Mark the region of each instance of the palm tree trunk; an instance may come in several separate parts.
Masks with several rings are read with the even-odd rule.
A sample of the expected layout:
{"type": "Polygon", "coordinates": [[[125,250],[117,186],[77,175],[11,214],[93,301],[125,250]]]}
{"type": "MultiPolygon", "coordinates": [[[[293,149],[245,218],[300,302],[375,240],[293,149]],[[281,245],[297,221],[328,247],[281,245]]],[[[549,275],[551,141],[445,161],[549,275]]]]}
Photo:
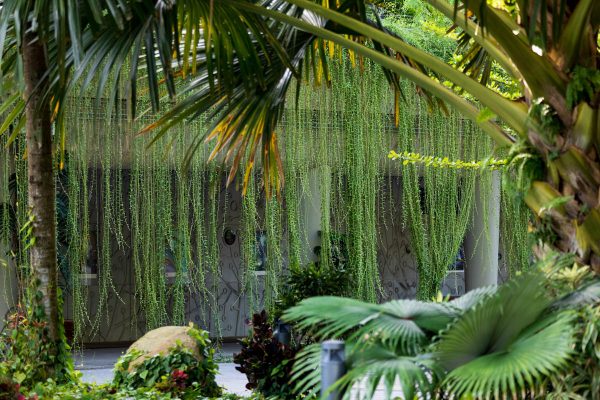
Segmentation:
{"type": "Polygon", "coordinates": [[[50,105],[44,98],[48,87],[48,80],[44,75],[47,70],[46,56],[43,45],[35,34],[26,34],[22,49],[24,69],[26,105],[26,135],[28,170],[28,205],[33,217],[33,235],[36,241],[29,250],[32,274],[34,278],[39,280],[39,288],[43,295],[43,304],[48,325],[49,337],[53,343],[58,343],[60,337],[57,286],[58,277],[55,226],[55,188],[52,155],[52,130],[50,105]]]}

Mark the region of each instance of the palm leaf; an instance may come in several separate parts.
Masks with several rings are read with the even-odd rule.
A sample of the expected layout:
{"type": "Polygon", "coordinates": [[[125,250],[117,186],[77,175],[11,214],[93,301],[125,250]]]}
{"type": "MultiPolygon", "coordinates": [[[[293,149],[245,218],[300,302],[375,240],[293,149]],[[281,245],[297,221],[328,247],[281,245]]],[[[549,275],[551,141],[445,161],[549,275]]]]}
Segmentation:
{"type": "Polygon", "coordinates": [[[541,389],[544,379],[566,366],[573,352],[573,346],[575,341],[574,314],[568,312],[564,312],[535,324],[503,350],[483,355],[453,370],[447,375],[444,384],[448,391],[458,398],[467,395],[477,398],[534,398],[536,389],[541,389]]]}
{"type": "Polygon", "coordinates": [[[497,292],[498,288],[497,286],[488,286],[479,288],[472,290],[461,296],[453,300],[448,303],[449,305],[457,308],[464,311],[468,310],[472,308],[489,297],[493,295],[497,292]]]}
{"type": "Polygon", "coordinates": [[[307,394],[307,398],[311,398],[310,394],[316,395],[317,397],[321,389],[321,344],[312,344],[306,346],[297,354],[295,358],[290,382],[294,384],[294,391],[297,393],[307,394]]]}
{"type": "Polygon", "coordinates": [[[392,350],[381,345],[376,345],[363,349],[359,349],[354,351],[350,348],[348,360],[349,370],[335,385],[345,392],[344,399],[372,399],[377,389],[382,386],[385,392],[385,398],[390,399],[397,384],[399,384],[402,392],[402,398],[413,399],[417,395],[421,398],[426,398],[433,393],[443,376],[443,372],[430,354],[422,354],[412,357],[400,356],[392,350]],[[360,389],[363,385],[365,390],[360,389]]]}
{"type": "Polygon", "coordinates": [[[570,308],[590,304],[597,304],[600,300],[600,281],[595,280],[562,297],[553,304],[553,307],[558,308],[570,308]]]}
{"type": "Polygon", "coordinates": [[[500,287],[496,294],[486,297],[466,312],[444,331],[440,335],[439,340],[433,345],[435,358],[450,372],[445,381],[446,389],[458,397],[468,394],[484,398],[491,398],[495,396],[520,397],[522,393],[535,390],[535,380],[558,370],[567,362],[572,350],[574,335],[573,314],[564,313],[546,316],[551,300],[545,295],[544,281],[541,273],[528,273],[500,287]]]}
{"type": "Polygon", "coordinates": [[[442,304],[421,302],[413,300],[397,300],[380,305],[368,303],[353,299],[336,297],[314,297],[305,300],[285,312],[283,318],[294,323],[300,329],[306,330],[320,338],[337,338],[347,336],[350,342],[356,342],[368,347],[373,343],[381,343],[403,354],[412,355],[427,342],[429,336],[443,328],[456,317],[457,312],[453,309],[442,304]]]}

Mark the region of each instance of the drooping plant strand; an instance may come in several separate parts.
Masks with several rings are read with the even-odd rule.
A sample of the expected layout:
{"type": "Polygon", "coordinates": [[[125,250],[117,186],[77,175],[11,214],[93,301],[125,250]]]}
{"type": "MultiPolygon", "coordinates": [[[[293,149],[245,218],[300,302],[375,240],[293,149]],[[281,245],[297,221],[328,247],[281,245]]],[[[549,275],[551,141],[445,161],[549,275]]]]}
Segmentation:
{"type": "MultiPolygon", "coordinates": [[[[312,253],[301,227],[301,203],[311,196],[318,196],[321,207],[321,260],[324,267],[331,266],[331,238],[333,233],[343,236],[350,250],[347,268],[357,282],[356,297],[374,301],[382,295],[376,252],[381,221],[376,212],[384,200],[381,190],[384,177],[389,174],[386,153],[404,139],[399,149],[470,160],[475,149],[447,153],[446,148],[456,149],[465,143],[481,143],[472,128],[456,118],[427,113],[417,101],[410,102],[412,90],[406,90],[408,101],[402,108],[400,135],[394,135],[390,117],[393,101],[388,85],[376,66],[356,58],[353,66],[347,53],[341,52],[332,58],[343,61],[332,64],[333,87],[305,85],[300,89],[299,109],[289,109],[281,129],[286,183],[283,205],[269,200],[261,213],[260,182],[255,178],[242,203],[242,226],[241,233],[244,289],[253,310],[261,306],[261,289],[254,271],[256,260],[256,231],[266,230],[268,238],[268,261],[264,303],[269,304],[277,292],[281,273],[287,265],[300,265],[302,253],[312,253]],[[311,175],[315,170],[320,189],[312,194],[311,175]],[[284,236],[287,251],[282,250],[284,236]]],[[[84,272],[92,239],[99,252],[100,303],[105,311],[109,294],[116,290],[110,276],[114,252],[131,249],[135,279],[136,312],[146,328],[181,322],[185,318],[186,294],[199,300],[202,316],[218,315],[217,297],[221,274],[219,262],[219,239],[222,234],[221,219],[226,217],[226,206],[223,212],[222,172],[215,164],[207,165],[205,147],[192,159],[189,176],[181,170],[181,157],[187,145],[185,138],[202,131],[208,122],[203,119],[180,125],[173,134],[179,138],[172,145],[170,136],[147,149],[148,138],[130,140],[139,127],[152,120],[145,116],[131,125],[119,116],[119,105],[110,110],[100,110],[91,102],[83,113],[75,107],[72,122],[81,126],[70,148],[68,185],[71,238],[69,252],[73,271],[84,272]],[[166,277],[165,253],[173,253],[175,277],[166,277]],[[176,149],[165,156],[164,149],[170,146],[176,149]],[[131,231],[131,243],[127,242],[126,230],[131,231]],[[99,201],[89,201],[93,193],[99,201]],[[106,113],[113,115],[106,124],[106,113]],[[86,114],[85,124],[78,121],[86,114]]],[[[420,249],[421,296],[425,298],[434,292],[455,256],[467,218],[461,210],[468,208],[467,197],[473,177],[414,167],[413,172],[407,167],[404,202],[400,205],[389,205],[388,210],[402,208],[407,219],[416,220],[411,232],[414,247],[420,249]],[[437,186],[444,189],[435,194],[437,186]]],[[[74,311],[78,333],[86,323],[98,327],[86,304],[88,289],[73,272],[74,311]]]]}
{"type": "MultiPolygon", "coordinates": [[[[411,244],[417,257],[419,278],[417,297],[428,300],[437,293],[449,267],[455,263],[460,248],[472,215],[474,189],[476,180],[483,186],[489,171],[477,172],[465,169],[459,170],[448,168],[429,168],[403,161],[401,168],[406,221],[411,233],[411,244]]],[[[439,112],[429,114],[416,100],[412,109],[403,111],[399,133],[400,148],[404,151],[421,152],[425,154],[442,154],[446,157],[454,159],[478,160],[491,151],[489,143],[482,134],[452,112],[447,117],[439,112]]],[[[488,190],[480,190],[482,194],[488,193],[488,190]]]]}

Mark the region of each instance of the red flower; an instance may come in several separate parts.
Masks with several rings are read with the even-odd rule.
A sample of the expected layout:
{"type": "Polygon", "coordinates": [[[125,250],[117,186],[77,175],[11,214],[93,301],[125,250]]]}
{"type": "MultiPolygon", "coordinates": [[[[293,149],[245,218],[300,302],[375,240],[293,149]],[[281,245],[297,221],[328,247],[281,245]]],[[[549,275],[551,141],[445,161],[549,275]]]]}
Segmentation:
{"type": "Polygon", "coordinates": [[[188,376],[184,371],[175,369],[177,370],[173,370],[171,374],[171,378],[175,385],[176,386],[181,389],[185,389],[188,376]]]}

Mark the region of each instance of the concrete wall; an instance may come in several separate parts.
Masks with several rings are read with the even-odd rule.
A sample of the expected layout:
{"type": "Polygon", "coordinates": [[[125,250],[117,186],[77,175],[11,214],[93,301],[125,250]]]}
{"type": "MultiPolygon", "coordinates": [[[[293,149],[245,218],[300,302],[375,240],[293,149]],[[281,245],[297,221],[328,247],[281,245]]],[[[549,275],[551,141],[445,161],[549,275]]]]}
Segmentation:
{"type": "Polygon", "coordinates": [[[12,264],[8,264],[5,256],[6,252],[6,247],[5,249],[0,242],[0,331],[4,326],[4,320],[9,311],[14,307],[17,301],[17,292],[16,277],[14,267],[12,264]]]}

